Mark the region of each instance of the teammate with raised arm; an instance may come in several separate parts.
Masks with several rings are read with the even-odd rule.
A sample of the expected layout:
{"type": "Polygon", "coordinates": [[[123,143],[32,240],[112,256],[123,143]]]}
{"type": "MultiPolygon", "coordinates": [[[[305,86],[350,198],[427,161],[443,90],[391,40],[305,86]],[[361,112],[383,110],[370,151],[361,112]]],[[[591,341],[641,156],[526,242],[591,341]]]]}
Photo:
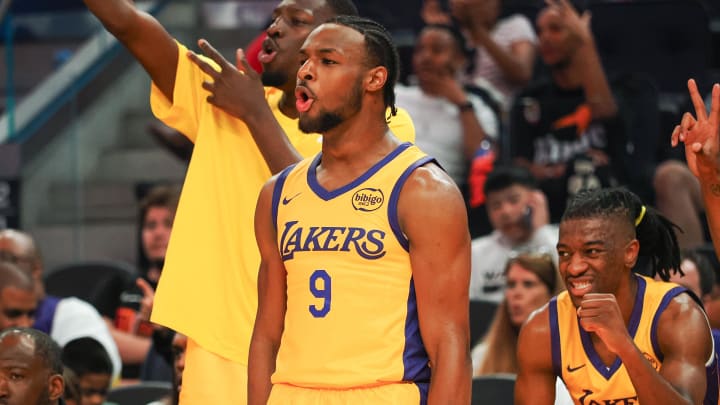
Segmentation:
{"type": "MultiPolygon", "coordinates": [[[[174,223],[165,263],[156,294],[151,320],[188,336],[188,344],[181,399],[182,404],[242,404],[246,402],[246,390],[248,351],[257,304],[257,273],[260,257],[254,238],[253,217],[258,194],[264,183],[275,173],[302,156],[317,153],[320,148],[319,135],[303,135],[298,129],[294,91],[299,59],[298,50],[312,29],[335,15],[358,13],[351,0],[284,0],[275,8],[260,57],[263,65],[262,83],[254,72],[234,69],[230,66],[216,66],[222,75],[208,74],[190,60],[192,53],[179,43],[151,16],[138,10],[130,0],[84,0],[90,11],[96,15],[107,29],[123,43],[143,66],[152,79],[151,104],[155,116],[193,141],[194,148],[174,223]],[[230,74],[242,75],[243,113],[241,119],[207,101],[208,90],[222,85],[222,79],[230,74]]],[[[412,140],[414,132],[407,114],[391,117],[390,126],[398,137],[412,140]]]]}

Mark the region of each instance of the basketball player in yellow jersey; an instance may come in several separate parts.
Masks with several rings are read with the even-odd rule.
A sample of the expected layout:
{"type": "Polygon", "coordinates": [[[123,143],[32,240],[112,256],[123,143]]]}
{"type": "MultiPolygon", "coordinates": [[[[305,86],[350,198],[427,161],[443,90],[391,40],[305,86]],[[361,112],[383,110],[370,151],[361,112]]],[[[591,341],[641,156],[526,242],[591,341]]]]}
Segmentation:
{"type": "MultiPolygon", "coordinates": [[[[243,113],[238,116],[207,102],[208,92],[203,89],[212,89],[218,77],[207,74],[190,60],[187,49],[173,39],[154,18],[137,10],[129,0],[85,0],[86,5],[141,63],[152,79],[151,105],[156,116],[191,139],[195,146],[186,177],[152,314],[152,321],[181,332],[189,338],[181,399],[182,405],[203,404],[246,404],[247,358],[257,302],[257,274],[260,257],[254,238],[253,217],[259,191],[272,174],[299,159],[299,155],[312,155],[320,150],[319,135],[307,136],[298,130],[294,91],[299,59],[298,50],[313,28],[334,15],[358,13],[350,0],[284,0],[275,8],[261,56],[263,63],[262,81],[249,71],[244,77],[245,91],[240,91],[243,113]]],[[[397,137],[410,141],[415,136],[407,113],[392,117],[390,125],[397,137]]],[[[220,65],[223,75],[229,72],[220,65]]]]}
{"type": "Polygon", "coordinates": [[[632,272],[639,255],[648,257],[652,266],[650,272],[667,281],[670,272],[679,270],[679,252],[672,224],[654,210],[643,205],[637,196],[624,189],[604,189],[578,194],[568,205],[560,224],[558,245],[559,269],[568,289],[531,317],[521,330],[518,345],[519,372],[515,388],[517,405],[553,404],[556,375],[562,378],[577,405],[611,404],[695,404],[716,405],[718,401],[718,372],[709,325],[702,308],[685,289],[671,283],[659,282],[632,272]]]}
{"type": "Polygon", "coordinates": [[[256,235],[262,258],[258,281],[258,309],[249,358],[249,404],[469,404],[471,380],[468,319],[469,239],[465,209],[460,193],[449,176],[414,146],[400,142],[388,128],[385,114],[387,106],[394,112],[394,89],[398,66],[397,52],[385,28],[369,20],[346,16],[330,20],[313,31],[301,49],[302,65],[298,71],[296,95],[302,131],[323,133],[322,153],[274,177],[261,191],[256,212],[256,235]]]}

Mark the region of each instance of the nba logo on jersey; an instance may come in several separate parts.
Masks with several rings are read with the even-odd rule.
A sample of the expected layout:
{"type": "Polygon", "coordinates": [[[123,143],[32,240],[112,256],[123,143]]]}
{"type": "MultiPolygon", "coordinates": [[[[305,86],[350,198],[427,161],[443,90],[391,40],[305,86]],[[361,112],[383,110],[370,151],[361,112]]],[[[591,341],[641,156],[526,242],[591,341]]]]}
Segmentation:
{"type": "Polygon", "coordinates": [[[352,205],[356,210],[370,212],[379,209],[383,204],[384,200],[384,196],[381,189],[369,188],[365,188],[357,191],[352,198],[352,205]]]}

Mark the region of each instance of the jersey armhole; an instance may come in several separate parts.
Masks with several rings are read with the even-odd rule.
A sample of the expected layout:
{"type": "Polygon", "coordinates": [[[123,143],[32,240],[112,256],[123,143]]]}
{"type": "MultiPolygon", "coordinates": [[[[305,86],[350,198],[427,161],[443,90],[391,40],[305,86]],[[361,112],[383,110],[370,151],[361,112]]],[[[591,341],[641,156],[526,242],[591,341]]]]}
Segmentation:
{"type": "Polygon", "coordinates": [[[282,192],[283,187],[288,175],[297,164],[292,164],[283,170],[278,176],[275,184],[273,189],[272,200],[272,215],[273,225],[277,232],[277,221],[278,211],[280,199],[282,192]]]}
{"type": "Polygon", "coordinates": [[[651,326],[651,344],[654,352],[657,359],[662,363],[664,356],[661,350],[658,339],[658,334],[657,330],[659,319],[661,315],[673,299],[680,294],[689,291],[684,287],[677,286],[671,289],[665,293],[654,315],[651,326]]]}
{"type": "Polygon", "coordinates": [[[388,208],[388,220],[393,233],[397,240],[404,250],[409,251],[409,242],[406,236],[401,229],[397,212],[400,193],[403,186],[412,172],[419,167],[431,162],[436,162],[435,159],[429,156],[425,156],[411,164],[401,175],[394,186],[390,198],[388,208]]]}
{"type": "Polygon", "coordinates": [[[552,365],[553,371],[556,377],[562,378],[561,354],[558,317],[557,300],[557,295],[549,301],[548,307],[550,327],[551,347],[552,365]]]}

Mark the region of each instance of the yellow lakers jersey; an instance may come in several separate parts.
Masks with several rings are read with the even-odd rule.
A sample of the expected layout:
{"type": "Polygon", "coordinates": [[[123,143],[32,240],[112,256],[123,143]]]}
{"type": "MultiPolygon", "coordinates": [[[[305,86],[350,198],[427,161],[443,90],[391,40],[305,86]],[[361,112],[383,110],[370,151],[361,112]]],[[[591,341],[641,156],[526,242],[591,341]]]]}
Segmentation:
{"type": "MultiPolygon", "coordinates": [[[[550,301],[549,308],[552,348],[552,360],[555,374],[561,377],[576,404],[584,405],[601,404],[639,404],[634,387],[626,370],[619,357],[607,367],[600,358],[593,346],[590,334],[580,326],[575,307],[568,293],[564,292],[550,301]]],[[[673,283],[660,282],[635,274],[638,281],[638,291],[628,326],[628,332],[635,344],[650,364],[659,371],[663,358],[657,338],[657,323],[660,316],[674,297],[688,290],[673,283]]],[[[704,404],[717,404],[717,373],[716,362],[712,361],[708,366],[708,397],[715,399],[704,404]]]]}
{"type": "Polygon", "coordinates": [[[405,142],[352,182],[335,190],[326,190],[316,180],[316,170],[321,160],[321,154],[287,169],[279,175],[273,194],[273,211],[280,251],[287,273],[287,308],[283,334],[272,382],[310,388],[358,388],[405,382],[417,384],[421,392],[426,390],[430,375],[427,356],[420,335],[409,254],[409,242],[400,229],[397,212],[400,189],[412,171],[432,160],[415,146],[405,142]]]}

